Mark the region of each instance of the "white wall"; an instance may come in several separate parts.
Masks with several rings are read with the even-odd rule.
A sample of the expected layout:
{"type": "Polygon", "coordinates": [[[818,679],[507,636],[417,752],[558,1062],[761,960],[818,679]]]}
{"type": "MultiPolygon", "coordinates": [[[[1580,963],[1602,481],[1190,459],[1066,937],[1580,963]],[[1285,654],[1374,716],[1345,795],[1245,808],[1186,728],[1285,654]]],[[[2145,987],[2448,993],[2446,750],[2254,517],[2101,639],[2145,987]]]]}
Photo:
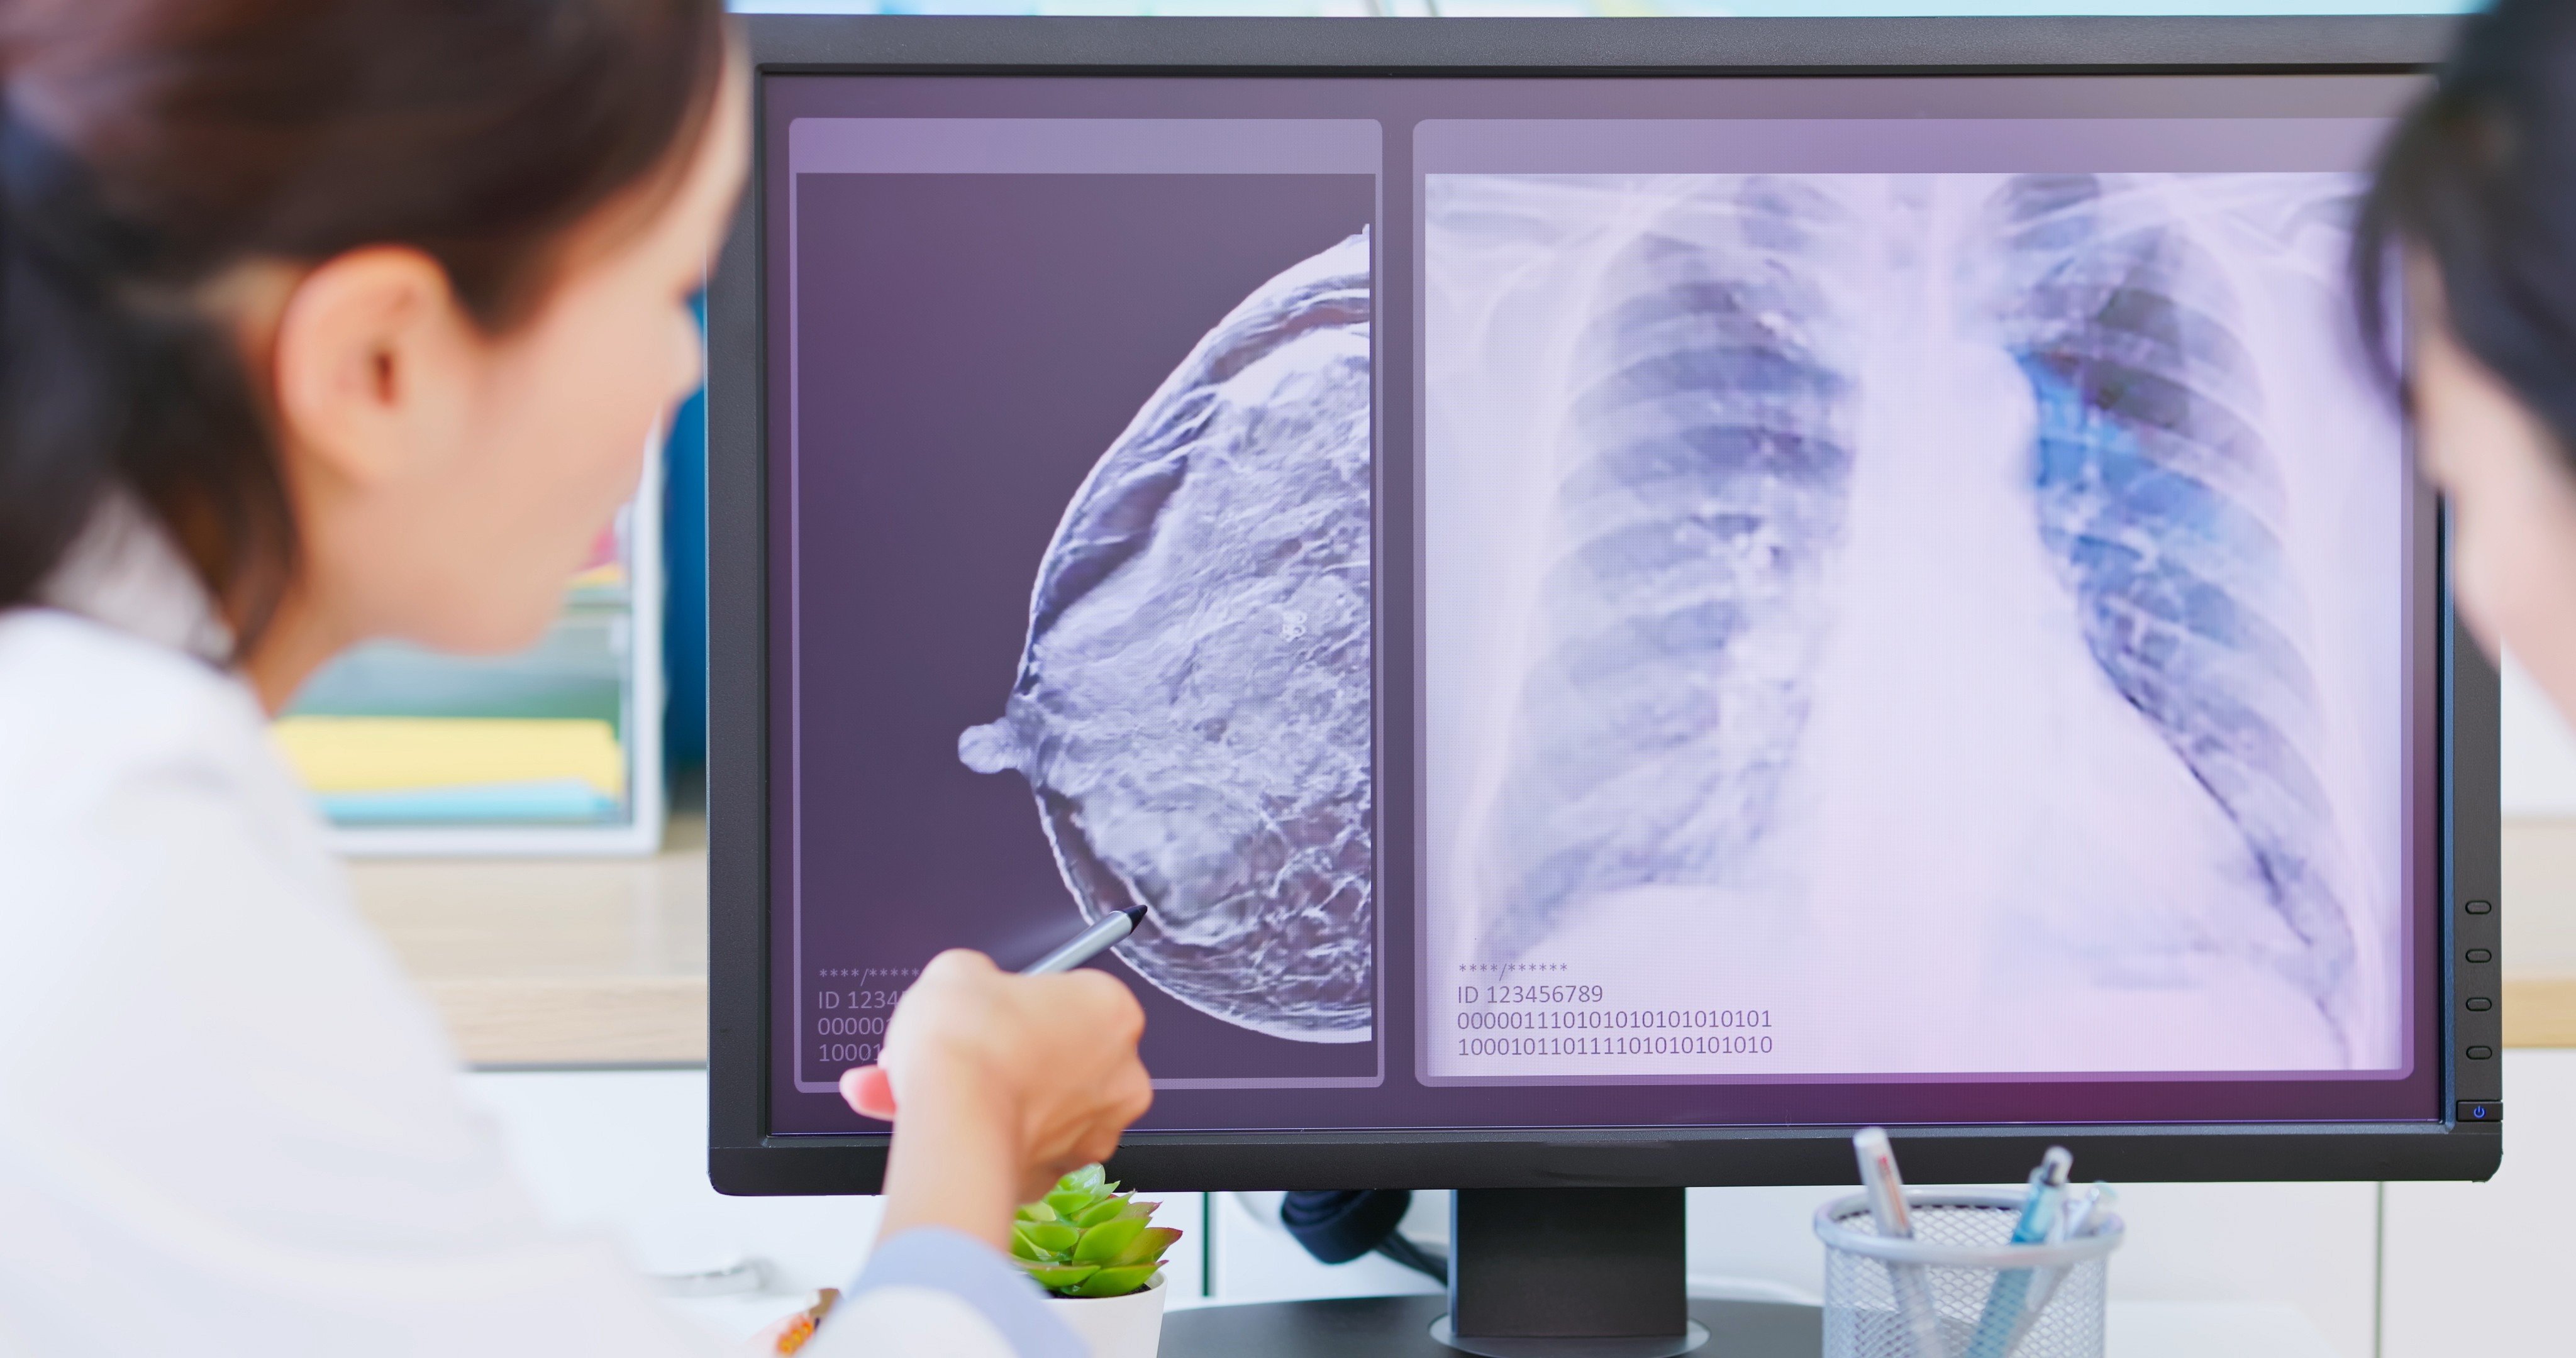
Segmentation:
{"type": "Polygon", "coordinates": [[[2576,1276],[2576,1181],[2565,1172],[2565,1155],[2576,1142],[2576,1050],[2510,1050],[2505,1053],[2507,1159],[2502,1170],[2486,1184],[2389,1184],[2387,1191],[2383,1358],[2451,1358],[2455,1355],[2533,1355],[2576,1351],[2564,1289],[2576,1276]]]}
{"type": "Polygon", "coordinates": [[[2500,698],[2500,795],[2503,814],[2510,817],[2576,817],[2576,738],[2529,675],[2509,655],[2503,664],[2500,698]]]}

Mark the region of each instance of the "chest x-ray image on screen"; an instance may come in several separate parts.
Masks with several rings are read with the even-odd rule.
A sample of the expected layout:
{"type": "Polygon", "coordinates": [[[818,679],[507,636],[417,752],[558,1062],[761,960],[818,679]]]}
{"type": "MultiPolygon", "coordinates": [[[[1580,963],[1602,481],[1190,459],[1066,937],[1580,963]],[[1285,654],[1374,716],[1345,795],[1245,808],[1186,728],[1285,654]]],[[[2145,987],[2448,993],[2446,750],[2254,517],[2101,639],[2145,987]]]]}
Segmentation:
{"type": "Polygon", "coordinates": [[[1016,769],[1027,777],[1064,879],[1088,919],[1144,902],[1152,919],[1123,952],[1142,977],[1202,1012],[1272,1036],[1325,1044],[1369,1041],[1373,1008],[1370,602],[1370,236],[1364,230],[1268,281],[1210,332],[1149,400],[1079,488],[1043,560],[1031,604],[1028,643],[1002,718],[960,736],[959,758],[980,773],[1016,769]]]}
{"type": "Polygon", "coordinates": [[[1429,931],[1438,1032],[1426,1052],[1440,1077],[2069,1070],[2330,1070],[2398,1065],[2399,764],[2403,446],[2338,308],[2356,175],[2265,174],[1430,175],[1426,193],[1426,652],[1430,761],[1429,931]],[[1570,984],[1654,1037],[1514,1028],[1478,986],[1570,984]]]}

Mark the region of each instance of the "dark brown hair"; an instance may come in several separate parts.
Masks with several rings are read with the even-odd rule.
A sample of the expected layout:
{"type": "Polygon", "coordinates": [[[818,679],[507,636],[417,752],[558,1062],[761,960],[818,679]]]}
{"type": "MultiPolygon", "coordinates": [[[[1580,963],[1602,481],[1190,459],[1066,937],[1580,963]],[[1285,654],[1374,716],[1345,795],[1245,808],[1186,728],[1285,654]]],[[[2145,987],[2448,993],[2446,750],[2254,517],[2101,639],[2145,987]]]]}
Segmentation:
{"type": "Polygon", "coordinates": [[[2467,23],[2433,93],[2407,113],[2387,145],[2356,233],[2352,263],[2358,316],[2371,348],[2395,373],[2390,296],[2399,248],[2420,253],[2441,279],[2447,326],[2461,345],[2502,380],[2554,431],[2563,451],[2576,457],[2576,5],[2563,0],[2502,0],[2467,23]]]}
{"type": "Polygon", "coordinates": [[[235,608],[248,642],[296,567],[297,536],[264,405],[225,321],[203,302],[206,286],[247,261],[312,264],[369,244],[409,244],[438,260],[475,320],[498,333],[524,318],[543,297],[573,228],[685,160],[722,84],[724,33],[721,0],[7,0],[0,8],[0,514],[0,609],[30,602],[110,490],[130,492],[167,525],[211,591],[235,608]]]}

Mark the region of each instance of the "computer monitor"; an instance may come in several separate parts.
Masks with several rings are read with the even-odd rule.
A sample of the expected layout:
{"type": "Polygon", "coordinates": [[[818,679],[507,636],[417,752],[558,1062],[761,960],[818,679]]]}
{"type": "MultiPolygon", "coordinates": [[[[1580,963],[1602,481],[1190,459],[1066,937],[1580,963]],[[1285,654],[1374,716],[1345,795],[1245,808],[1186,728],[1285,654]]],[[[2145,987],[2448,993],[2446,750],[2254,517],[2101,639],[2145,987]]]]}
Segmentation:
{"type": "Polygon", "coordinates": [[[2443,20],[1143,21],[753,17],[755,176],[710,294],[712,1177],[728,1193],[871,1192],[887,1138],[837,1097],[915,968],[952,945],[1023,964],[1103,912],[1143,902],[1149,921],[1105,963],[1144,1000],[1157,1099],[1113,1167],[1148,1188],[1540,1187],[1849,1182],[1854,1126],[1885,1123],[1918,1180],[2017,1179],[2052,1141],[2115,1180],[2485,1177],[2500,1157],[2495,678],[2451,617],[2438,503],[2410,473],[2398,410],[2353,333],[2343,279],[2363,172],[2450,32],[2443,20]]]}

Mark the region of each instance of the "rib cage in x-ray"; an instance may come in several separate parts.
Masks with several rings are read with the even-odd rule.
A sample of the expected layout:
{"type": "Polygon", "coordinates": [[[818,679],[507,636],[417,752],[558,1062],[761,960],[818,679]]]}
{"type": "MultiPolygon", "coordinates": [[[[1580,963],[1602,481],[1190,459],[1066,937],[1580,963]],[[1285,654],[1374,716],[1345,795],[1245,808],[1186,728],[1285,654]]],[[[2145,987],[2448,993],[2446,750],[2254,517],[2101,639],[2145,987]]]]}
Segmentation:
{"type": "MultiPolygon", "coordinates": [[[[1445,190],[1458,258],[1510,259],[1433,277],[1509,291],[1545,250],[1594,252],[1598,270],[1547,267],[1571,336],[1549,478],[1547,533],[1490,798],[1466,827],[1476,956],[1489,963],[1520,960],[1598,899],[1635,886],[1726,886],[1759,861],[1808,723],[1812,666],[1835,625],[1834,566],[1850,544],[1844,506],[1856,466],[1928,450],[1863,445],[1854,412],[1870,385],[1869,310],[1886,300],[1845,280],[1946,294],[1965,319],[1939,342],[1999,351],[2030,390],[2033,424],[2021,497],[2047,570],[2073,602],[2081,653],[2242,836],[2248,900],[2268,899],[2274,916],[2192,942],[2269,967],[2350,1039],[2356,940],[2339,883],[2339,837],[2320,773],[2321,721],[2299,586],[2282,541],[2289,510],[2281,465],[2263,439],[2264,374],[2237,328],[2241,303],[2168,176],[2137,182],[2085,175],[1998,177],[1990,204],[1950,215],[1936,237],[1918,220],[1843,212],[1863,177],[1466,178],[1445,190]]],[[[2257,206],[2293,226],[2319,208],[2318,179],[2257,206]]]]}
{"type": "Polygon", "coordinates": [[[2007,183],[1994,207],[2011,260],[1995,304],[2003,342],[2031,385],[2037,416],[2031,472],[2041,537],[2078,599],[2086,643],[2106,678],[2154,726],[2243,833],[2273,902],[2304,948],[2277,961],[2340,1023],[2355,950],[2349,920],[2324,867],[2334,839],[2331,810],[2310,755],[2319,730],[2315,688],[2300,634],[2301,602],[2275,527],[2284,510],[2280,467],[2257,428],[2264,398],[2256,362],[2234,329],[2239,308],[2229,280],[2184,224],[2163,217],[2139,187],[2088,175],[2028,175],[2007,183]]]}
{"type": "Polygon", "coordinates": [[[1832,199],[1787,181],[1751,180],[1682,196],[1609,260],[1576,347],[1534,661],[1525,681],[1504,788],[1486,830],[1492,907],[1481,950],[1490,961],[1513,959],[1586,896],[1645,883],[1713,883],[1761,832],[1806,714],[1805,680],[1822,626],[1813,587],[1839,528],[1851,439],[1830,279],[1848,222],[1832,199]]]}

